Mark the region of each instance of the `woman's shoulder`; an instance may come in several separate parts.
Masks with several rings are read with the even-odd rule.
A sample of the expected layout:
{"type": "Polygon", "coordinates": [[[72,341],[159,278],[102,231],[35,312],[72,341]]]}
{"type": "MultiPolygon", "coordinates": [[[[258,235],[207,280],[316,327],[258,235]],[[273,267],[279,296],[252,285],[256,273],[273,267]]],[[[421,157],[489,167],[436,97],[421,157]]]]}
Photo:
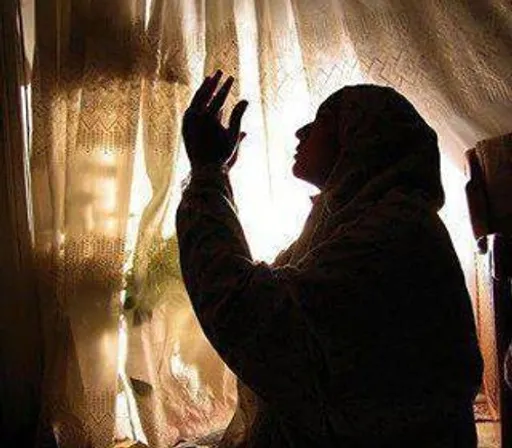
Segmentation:
{"type": "Polygon", "coordinates": [[[333,215],[333,221],[331,238],[342,239],[362,244],[387,247],[398,242],[402,244],[407,243],[418,245],[422,241],[431,241],[437,234],[437,238],[445,238],[440,236],[444,228],[435,208],[431,207],[427,201],[418,194],[405,194],[398,190],[392,191],[376,200],[359,203],[349,211],[341,211],[337,217],[333,215]]]}

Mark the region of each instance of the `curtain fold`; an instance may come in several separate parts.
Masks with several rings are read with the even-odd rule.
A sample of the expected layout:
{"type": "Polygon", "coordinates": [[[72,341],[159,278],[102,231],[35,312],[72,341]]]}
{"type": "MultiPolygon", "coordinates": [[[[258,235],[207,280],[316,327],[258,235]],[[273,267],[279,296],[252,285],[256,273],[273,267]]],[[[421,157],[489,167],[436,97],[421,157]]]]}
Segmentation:
{"type": "Polygon", "coordinates": [[[140,99],[140,58],[142,50],[143,2],[125,0],[105,3],[101,1],[80,2],[36,1],[36,48],[32,83],[33,99],[33,137],[31,157],[32,191],[34,206],[35,249],[38,266],[46,352],[43,397],[42,437],[52,434],[61,447],[110,446],[114,432],[117,385],[118,320],[120,310],[119,295],[123,285],[124,244],[134,150],[140,99]]]}
{"type": "Polygon", "coordinates": [[[140,419],[140,428],[127,431],[153,448],[163,447],[225,428],[236,407],[235,379],[207,342],[195,318],[181,281],[173,222],[181,182],[188,169],[180,139],[181,117],[202,77],[218,68],[237,78],[224,118],[238,99],[250,100],[243,126],[247,134],[232,176],[240,217],[255,257],[269,261],[297,236],[310,205],[311,188],[293,178],[290,169],[293,160],[296,129],[313,118],[317,107],[328,95],[344,85],[365,82],[390,85],[406,95],[440,134],[447,202],[442,214],[454,239],[476,307],[478,298],[471,233],[464,198],[463,151],[481,139],[503,133],[511,119],[512,15],[505,0],[451,1],[419,1],[409,5],[399,0],[317,0],[118,0],[107,2],[96,0],[36,0],[36,48],[32,79],[33,141],[30,157],[36,256],[44,335],[43,429],[56,437],[60,447],[110,447],[115,433],[120,391],[133,398],[129,407],[129,426],[140,419]],[[119,334],[120,316],[126,318],[127,328],[119,334]]]}
{"type": "Polygon", "coordinates": [[[177,263],[178,253],[175,239],[164,239],[163,232],[166,219],[172,219],[169,213],[179,150],[181,117],[187,105],[191,92],[191,83],[197,84],[201,76],[193,66],[200,63],[201,46],[190,41],[186,31],[192,29],[200,33],[204,25],[199,20],[198,10],[190,9],[190,2],[179,1],[167,2],[154,0],[147,30],[149,44],[160,51],[149,53],[153,64],[146,73],[142,88],[142,143],[146,172],[151,186],[152,196],[144,209],[138,229],[133,268],[134,298],[135,308],[130,315],[127,373],[132,382],[142,426],[148,445],[152,447],[172,446],[177,440],[191,438],[200,434],[206,434],[227,424],[226,417],[214,407],[222,405],[223,382],[212,384],[204,376],[211,372],[213,377],[222,376],[225,368],[203,336],[188,302],[177,263]]]}
{"type": "Polygon", "coordinates": [[[0,314],[0,446],[32,446],[35,440],[40,408],[40,385],[42,369],[42,346],[40,342],[39,305],[35,288],[30,226],[30,205],[26,175],[25,134],[23,115],[22,84],[24,78],[21,27],[18,13],[20,5],[17,1],[7,0],[0,3],[0,106],[0,217],[0,314]]]}
{"type": "Polygon", "coordinates": [[[314,103],[318,104],[333,92],[339,89],[339,85],[362,83],[364,80],[359,62],[354,50],[352,42],[344,18],[344,7],[341,2],[336,2],[332,0],[320,0],[314,3],[301,0],[293,0],[292,3],[305,72],[307,79],[309,93],[314,103]]]}
{"type": "Polygon", "coordinates": [[[510,114],[508,100],[512,94],[509,80],[512,30],[510,12],[504,16],[504,3],[500,0],[473,1],[471,6],[461,1],[414,2],[414,6],[397,1],[380,2],[380,7],[371,8],[364,2],[350,0],[344,7],[345,22],[358,56],[362,62],[370,78],[376,82],[393,85],[405,93],[429,119],[440,133],[456,139],[451,144],[444,147],[461,167],[463,163],[463,149],[468,148],[485,136],[502,134],[507,131],[510,114]]]}

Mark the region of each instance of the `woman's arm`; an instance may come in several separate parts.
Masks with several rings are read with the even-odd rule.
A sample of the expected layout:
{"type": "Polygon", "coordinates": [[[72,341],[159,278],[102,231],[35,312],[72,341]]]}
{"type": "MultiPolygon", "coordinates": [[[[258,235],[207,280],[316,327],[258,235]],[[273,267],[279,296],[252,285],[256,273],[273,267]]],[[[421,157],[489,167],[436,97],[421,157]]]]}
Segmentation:
{"type": "Polygon", "coordinates": [[[254,391],[264,399],[294,413],[306,412],[308,420],[320,418],[319,387],[309,387],[316,383],[322,360],[320,349],[302,311],[298,291],[293,279],[300,273],[292,267],[272,268],[264,263],[254,263],[242,229],[237,217],[226,171],[217,167],[209,167],[193,174],[190,184],[184,192],[177,214],[177,226],[181,267],[185,284],[198,319],[207,337],[228,366],[254,391]],[[309,403],[308,409],[304,409],[304,403],[309,403]]]}

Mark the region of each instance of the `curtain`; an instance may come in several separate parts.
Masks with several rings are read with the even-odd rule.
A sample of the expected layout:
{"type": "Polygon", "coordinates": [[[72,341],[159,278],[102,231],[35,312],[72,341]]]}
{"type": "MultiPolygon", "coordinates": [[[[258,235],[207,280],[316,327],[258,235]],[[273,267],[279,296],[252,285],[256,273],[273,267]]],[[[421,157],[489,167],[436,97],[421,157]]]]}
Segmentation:
{"type": "Polygon", "coordinates": [[[217,67],[237,77],[229,109],[239,97],[251,101],[243,125],[248,134],[232,177],[241,219],[255,258],[269,260],[296,237],[310,206],[311,188],[294,179],[290,171],[296,143],[293,132],[313,117],[317,106],[331,93],[346,84],[373,82],[392,86],[406,95],[440,134],[447,202],[442,214],[452,234],[471,290],[476,301],[475,263],[464,195],[463,151],[479,140],[506,132],[512,117],[511,55],[512,13],[506,0],[451,1],[347,0],[145,0],[83,1],[35,0],[35,53],[31,84],[33,125],[30,159],[36,261],[44,338],[43,414],[41,420],[41,438],[54,438],[59,447],[110,447],[114,437],[134,437],[154,448],[164,447],[223,429],[231,418],[236,402],[235,379],[206,341],[194,317],[180,278],[173,224],[181,183],[188,169],[180,139],[180,121],[191,95],[204,76],[217,67]]]}
{"type": "Polygon", "coordinates": [[[0,3],[0,215],[0,414],[0,446],[33,446],[40,407],[39,385],[41,378],[41,358],[40,331],[38,319],[38,303],[35,291],[34,274],[28,209],[30,205],[26,180],[25,134],[22,124],[23,110],[22,94],[23,70],[18,2],[9,0],[0,3]]]}
{"type": "Polygon", "coordinates": [[[43,383],[43,411],[41,423],[41,439],[54,436],[59,447],[111,446],[115,423],[115,401],[117,394],[118,326],[123,279],[124,247],[137,125],[140,108],[141,77],[139,68],[142,51],[143,5],[141,1],[81,2],[50,1],[35,2],[35,19],[36,41],[32,82],[33,138],[30,156],[35,240],[39,293],[42,300],[45,367],[43,383]]]}

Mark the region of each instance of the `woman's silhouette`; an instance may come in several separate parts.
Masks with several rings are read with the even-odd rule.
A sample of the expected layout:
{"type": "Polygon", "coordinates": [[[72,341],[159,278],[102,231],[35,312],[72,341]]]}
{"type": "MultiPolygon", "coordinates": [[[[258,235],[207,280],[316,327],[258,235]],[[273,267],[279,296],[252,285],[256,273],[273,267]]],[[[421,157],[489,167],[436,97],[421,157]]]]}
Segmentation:
{"type": "Polygon", "coordinates": [[[253,261],[236,213],[228,173],[241,138],[240,123],[248,102],[242,101],[233,109],[228,129],[220,125],[219,114],[234,79],[229,78],[215,95],[222,73],[207,78],[196,94],[184,117],[183,134],[193,173],[178,210],[177,222],[182,272],[193,306],[205,333],[222,358],[240,379],[239,406],[220,446],[267,447],[477,447],[472,404],[480,383],[482,365],[471,306],[463,275],[448,234],[437,213],[444,201],[436,135],[405,98],[390,88],[367,85],[345,87],[328,98],[320,107],[315,120],[296,132],[299,143],[293,169],[294,175],[315,185],[320,189],[300,237],[270,265],[253,261]]]}

